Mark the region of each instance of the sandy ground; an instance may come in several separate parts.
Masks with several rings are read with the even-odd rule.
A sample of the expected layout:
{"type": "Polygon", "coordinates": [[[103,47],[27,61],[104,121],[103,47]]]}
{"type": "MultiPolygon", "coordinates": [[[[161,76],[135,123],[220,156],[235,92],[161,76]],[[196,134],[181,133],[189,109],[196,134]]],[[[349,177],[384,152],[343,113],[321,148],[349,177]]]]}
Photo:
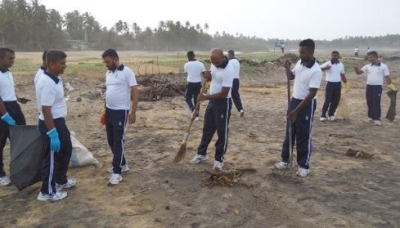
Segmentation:
{"type": "MultiPolygon", "coordinates": [[[[378,127],[365,123],[366,115],[364,79],[349,72],[349,78],[353,88],[347,99],[351,116],[350,120],[331,123],[320,123],[319,118],[323,100],[323,91],[319,91],[316,117],[314,121],[313,137],[314,147],[311,165],[311,174],[305,178],[295,177],[296,170],[280,171],[273,169],[273,164],[280,159],[280,150],[284,134],[287,99],[283,69],[271,71],[261,71],[257,74],[242,76],[241,96],[246,110],[244,119],[233,108],[230,126],[230,142],[226,158],[233,167],[255,167],[257,172],[243,174],[242,180],[247,186],[224,187],[219,185],[211,188],[202,185],[202,179],[209,175],[202,171],[212,168],[212,159],[201,165],[192,165],[188,162],[194,155],[200,140],[203,121],[196,122],[188,142],[186,159],[178,164],[171,164],[172,160],[179,148],[183,133],[189,121],[189,114],[182,97],[168,98],[155,102],[140,102],[137,123],[129,128],[126,137],[126,155],[131,170],[124,175],[121,184],[115,187],[107,187],[108,175],[105,170],[111,164],[111,153],[106,142],[105,130],[99,125],[99,113],[102,101],[83,98],[82,102],[74,102],[80,93],[90,89],[90,84],[85,78],[74,78],[76,91],[70,95],[68,125],[80,141],[90,149],[104,167],[98,168],[91,166],[71,169],[68,176],[79,178],[77,187],[68,191],[68,196],[63,202],[45,203],[35,200],[39,190],[39,183],[19,192],[12,186],[0,188],[0,227],[189,227],[193,228],[208,227],[305,227],[400,227],[400,157],[399,153],[400,121],[389,122],[384,120],[382,126],[378,127]],[[344,153],[350,148],[371,152],[376,155],[371,159],[347,157],[344,153]]],[[[35,104],[22,105],[29,124],[35,124],[35,104]]],[[[20,94],[33,98],[32,84],[26,83],[17,87],[20,94]]],[[[384,117],[390,100],[384,95],[382,102],[384,117]]],[[[395,84],[400,88],[399,72],[395,71],[393,75],[395,84]]],[[[399,70],[397,61],[388,64],[393,70],[399,70]]],[[[209,155],[214,156],[214,141],[209,146],[209,155]]],[[[9,163],[8,146],[5,152],[5,164],[9,163]]]]}

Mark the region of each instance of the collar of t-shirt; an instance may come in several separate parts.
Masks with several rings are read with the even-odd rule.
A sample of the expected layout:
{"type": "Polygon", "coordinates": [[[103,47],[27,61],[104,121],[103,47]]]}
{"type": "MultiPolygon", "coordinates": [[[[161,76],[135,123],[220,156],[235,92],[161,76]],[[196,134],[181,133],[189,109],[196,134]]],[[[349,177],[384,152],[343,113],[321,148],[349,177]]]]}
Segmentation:
{"type": "Polygon", "coordinates": [[[221,65],[216,68],[220,68],[225,69],[229,62],[228,58],[225,56],[223,57],[223,61],[221,65]]]}
{"type": "Polygon", "coordinates": [[[331,64],[339,64],[339,60],[337,60],[335,61],[331,60],[331,64]]]}
{"type": "Polygon", "coordinates": [[[42,66],[39,68],[44,71],[48,70],[47,69],[46,67],[42,66]]]}
{"type": "Polygon", "coordinates": [[[379,66],[377,67],[381,66],[381,62],[379,62],[375,64],[373,63],[371,63],[371,66],[379,66]]]}
{"type": "MultiPolygon", "coordinates": [[[[121,71],[125,70],[124,69],[124,65],[122,64],[117,68],[116,69],[116,70],[121,71]]],[[[115,71],[114,69],[114,71],[110,70],[109,72],[113,72],[114,74],[115,71]]]]}
{"type": "Polygon", "coordinates": [[[306,66],[305,64],[302,60],[301,63],[301,64],[307,67],[308,68],[312,68],[314,65],[316,61],[315,57],[312,61],[310,61],[306,66]]]}
{"type": "Polygon", "coordinates": [[[190,62],[191,61],[197,61],[197,59],[189,59],[188,61],[190,62]]]}
{"type": "Polygon", "coordinates": [[[10,70],[8,69],[0,68],[0,71],[3,73],[5,73],[10,70]]]}
{"type": "Polygon", "coordinates": [[[48,76],[57,84],[58,84],[60,80],[58,76],[52,74],[47,71],[44,71],[44,73],[48,76]]]}

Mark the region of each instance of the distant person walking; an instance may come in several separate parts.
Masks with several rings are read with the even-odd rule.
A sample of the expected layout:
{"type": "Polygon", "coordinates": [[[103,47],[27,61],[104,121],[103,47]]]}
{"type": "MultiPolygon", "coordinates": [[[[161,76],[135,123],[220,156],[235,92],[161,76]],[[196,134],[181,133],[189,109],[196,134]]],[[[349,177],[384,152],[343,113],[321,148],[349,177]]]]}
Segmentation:
{"type": "Polygon", "coordinates": [[[281,50],[283,54],[285,50],[285,43],[282,42],[281,45],[281,50]]]}
{"type": "Polygon", "coordinates": [[[136,122],[136,113],[139,95],[139,91],[138,86],[134,72],[129,68],[120,63],[118,53],[113,49],[107,49],[102,55],[103,61],[108,70],[106,73],[106,104],[105,117],[104,121],[105,121],[108,143],[113,155],[112,166],[107,171],[111,174],[108,183],[110,185],[118,185],[122,179],[122,172],[125,172],[129,170],[124,153],[125,155],[125,140],[124,136],[126,125],[127,123],[132,124],[136,122]]]}
{"type": "MultiPolygon", "coordinates": [[[[185,100],[188,106],[190,111],[193,112],[197,103],[197,98],[200,92],[201,88],[201,78],[205,71],[205,67],[203,63],[195,59],[195,55],[193,51],[188,51],[187,54],[188,61],[184,65],[184,72],[186,73],[187,77],[187,82],[185,96],[185,100]]],[[[194,121],[198,121],[200,117],[196,117],[194,121]]]]}
{"type": "Polygon", "coordinates": [[[381,98],[383,82],[383,79],[385,79],[389,89],[393,91],[397,91],[392,82],[390,75],[389,69],[386,64],[379,61],[378,57],[378,53],[375,51],[370,51],[367,56],[370,63],[366,65],[360,69],[358,63],[354,67],[355,71],[358,75],[361,74],[366,74],[367,78],[366,98],[368,109],[367,115],[368,115],[366,122],[373,123],[377,126],[381,126],[381,98]]]}
{"type": "Polygon", "coordinates": [[[355,47],[354,53],[355,57],[358,57],[359,55],[359,48],[357,47],[355,47]]]}
{"type": "Polygon", "coordinates": [[[228,128],[231,111],[232,102],[231,99],[231,89],[233,81],[234,71],[232,65],[227,58],[223,55],[223,51],[220,49],[212,49],[210,58],[212,63],[211,70],[211,75],[204,75],[207,77],[211,77],[211,83],[209,91],[209,94],[199,94],[198,101],[209,100],[205,113],[203,130],[201,142],[197,150],[197,153],[190,163],[197,164],[203,162],[208,158],[207,151],[208,146],[212,139],[215,132],[217,132],[218,138],[215,144],[215,152],[213,169],[223,171],[228,169],[225,165],[225,159],[224,157],[228,146],[229,130],[228,128]]]}
{"type": "Polygon", "coordinates": [[[25,118],[17,101],[24,104],[31,100],[23,98],[18,98],[16,95],[14,82],[12,74],[9,69],[13,66],[15,58],[15,52],[8,48],[0,48],[0,114],[1,118],[0,123],[0,186],[6,186],[12,183],[6,175],[6,172],[4,171],[3,156],[3,151],[6,144],[7,138],[9,138],[9,130],[11,126],[18,125],[26,125],[25,118]]]}
{"type": "Polygon", "coordinates": [[[350,90],[350,85],[347,81],[345,74],[345,69],[343,64],[339,60],[340,56],[338,51],[332,51],[331,56],[331,60],[326,62],[320,66],[322,71],[326,71],[326,80],[325,97],[325,101],[322,110],[320,120],[323,121],[329,120],[330,121],[335,121],[335,117],[334,115],[338,106],[341,96],[341,80],[345,84],[345,88],[347,92],[350,90]]]}
{"type": "Polygon", "coordinates": [[[291,99],[288,117],[292,123],[287,123],[285,139],[282,148],[281,157],[281,161],[275,164],[276,169],[285,169],[289,168],[290,151],[289,150],[289,128],[291,124],[293,142],[296,142],[297,154],[297,163],[299,167],[296,175],[303,177],[307,176],[310,172],[310,163],[312,146],[311,133],[314,114],[316,107],[316,96],[321,83],[322,73],[321,69],[313,55],[315,48],[314,40],[307,39],[300,42],[299,47],[300,59],[291,71],[289,62],[285,62],[286,74],[289,80],[294,80],[293,98],[291,99]]]}
{"type": "Polygon", "coordinates": [[[239,83],[240,71],[240,62],[236,59],[235,54],[233,50],[229,50],[228,53],[229,62],[232,66],[234,70],[234,76],[233,83],[231,91],[232,97],[233,103],[234,101],[235,106],[238,111],[240,115],[240,117],[244,117],[244,111],[239,92],[240,82],[239,83]]]}

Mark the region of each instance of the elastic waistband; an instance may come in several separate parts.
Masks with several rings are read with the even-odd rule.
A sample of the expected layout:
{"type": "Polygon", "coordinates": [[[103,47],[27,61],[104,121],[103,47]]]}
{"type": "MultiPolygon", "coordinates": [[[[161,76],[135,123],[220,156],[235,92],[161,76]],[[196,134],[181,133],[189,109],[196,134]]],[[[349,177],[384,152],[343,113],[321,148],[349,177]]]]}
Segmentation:
{"type": "Polygon", "coordinates": [[[17,101],[3,101],[4,104],[10,104],[17,103],[17,101]]]}
{"type": "Polygon", "coordinates": [[[327,81],[328,83],[341,84],[341,81],[337,82],[327,81]]]}
{"type": "Polygon", "coordinates": [[[371,85],[367,84],[367,86],[372,87],[382,87],[384,85],[371,85]]]}

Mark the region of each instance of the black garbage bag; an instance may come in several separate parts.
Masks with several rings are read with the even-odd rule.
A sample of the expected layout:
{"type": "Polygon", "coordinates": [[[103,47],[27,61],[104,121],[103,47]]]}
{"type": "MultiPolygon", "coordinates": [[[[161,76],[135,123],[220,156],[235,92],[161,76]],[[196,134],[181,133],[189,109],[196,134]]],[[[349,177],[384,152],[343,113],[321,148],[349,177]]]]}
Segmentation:
{"type": "Polygon", "coordinates": [[[13,184],[20,190],[25,188],[42,180],[42,166],[44,159],[44,154],[42,138],[39,131],[37,130],[37,126],[15,126],[10,128],[10,145],[11,149],[10,170],[10,178],[13,184]]]}
{"type": "Polygon", "coordinates": [[[387,112],[386,117],[389,121],[393,121],[395,119],[396,113],[396,99],[397,91],[389,90],[387,93],[390,99],[390,106],[387,112]]]}

